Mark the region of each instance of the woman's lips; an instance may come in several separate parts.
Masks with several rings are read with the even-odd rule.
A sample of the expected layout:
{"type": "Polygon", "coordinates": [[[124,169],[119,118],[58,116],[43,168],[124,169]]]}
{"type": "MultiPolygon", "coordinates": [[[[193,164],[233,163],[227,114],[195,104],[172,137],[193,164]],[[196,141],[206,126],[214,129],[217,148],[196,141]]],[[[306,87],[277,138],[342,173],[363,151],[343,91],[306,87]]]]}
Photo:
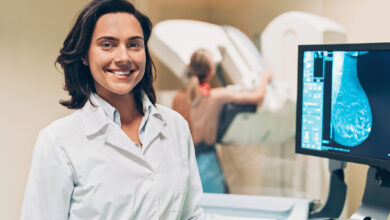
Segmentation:
{"type": "Polygon", "coordinates": [[[136,71],[134,70],[105,70],[108,72],[114,75],[116,78],[121,79],[126,79],[134,72],[136,71]]]}

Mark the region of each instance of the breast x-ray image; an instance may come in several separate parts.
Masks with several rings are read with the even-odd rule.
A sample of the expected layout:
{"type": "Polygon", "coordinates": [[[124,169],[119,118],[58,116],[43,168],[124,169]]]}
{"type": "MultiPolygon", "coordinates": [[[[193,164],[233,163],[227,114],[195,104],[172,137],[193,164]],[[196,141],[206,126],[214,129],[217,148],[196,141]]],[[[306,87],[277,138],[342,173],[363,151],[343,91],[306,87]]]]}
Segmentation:
{"type": "Polygon", "coordinates": [[[308,51],[304,53],[303,72],[304,70],[302,120],[303,124],[302,137],[302,148],[325,151],[336,151],[351,154],[362,155],[369,155],[376,158],[389,160],[390,156],[389,146],[390,142],[390,118],[388,114],[390,110],[390,51],[373,50],[369,51],[308,51]]]}

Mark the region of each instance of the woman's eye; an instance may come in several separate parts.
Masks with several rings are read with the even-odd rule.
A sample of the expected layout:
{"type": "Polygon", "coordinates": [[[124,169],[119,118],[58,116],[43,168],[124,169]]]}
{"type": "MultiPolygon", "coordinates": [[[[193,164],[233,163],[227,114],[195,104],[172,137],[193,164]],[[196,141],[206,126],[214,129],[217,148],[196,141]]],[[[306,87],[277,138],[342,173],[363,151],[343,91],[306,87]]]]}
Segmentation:
{"type": "Polygon", "coordinates": [[[111,43],[106,42],[101,45],[105,48],[110,48],[111,47],[111,43]]]}
{"type": "Polygon", "coordinates": [[[143,44],[142,46],[142,43],[138,42],[133,42],[128,44],[128,48],[138,49],[142,48],[143,44]]]}

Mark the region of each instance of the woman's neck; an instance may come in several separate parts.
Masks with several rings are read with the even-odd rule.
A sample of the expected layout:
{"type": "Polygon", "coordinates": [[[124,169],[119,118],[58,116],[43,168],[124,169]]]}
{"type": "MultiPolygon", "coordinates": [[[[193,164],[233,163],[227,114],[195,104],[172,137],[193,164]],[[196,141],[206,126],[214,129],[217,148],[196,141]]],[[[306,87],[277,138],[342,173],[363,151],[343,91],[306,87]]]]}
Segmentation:
{"type": "Polygon", "coordinates": [[[199,87],[199,91],[202,96],[209,96],[210,94],[210,90],[211,88],[209,83],[208,82],[204,82],[200,84],[199,87]]]}
{"type": "Polygon", "coordinates": [[[126,124],[131,123],[136,119],[141,116],[143,115],[137,110],[136,105],[134,94],[131,91],[130,93],[125,95],[113,94],[109,94],[97,91],[98,95],[104,99],[109,103],[116,109],[117,109],[120,115],[121,124],[126,124]]]}

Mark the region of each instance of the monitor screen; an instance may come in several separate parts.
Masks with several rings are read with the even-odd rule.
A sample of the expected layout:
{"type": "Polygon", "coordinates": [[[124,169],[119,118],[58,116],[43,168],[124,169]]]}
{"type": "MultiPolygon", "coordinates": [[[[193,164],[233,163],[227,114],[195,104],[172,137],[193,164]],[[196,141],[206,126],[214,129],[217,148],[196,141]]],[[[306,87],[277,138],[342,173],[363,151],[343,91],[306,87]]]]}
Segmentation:
{"type": "Polygon", "coordinates": [[[390,167],[390,43],[375,43],[369,44],[319,45],[299,45],[298,64],[298,88],[297,111],[296,152],[311,155],[366,164],[374,166],[390,167]]]}

